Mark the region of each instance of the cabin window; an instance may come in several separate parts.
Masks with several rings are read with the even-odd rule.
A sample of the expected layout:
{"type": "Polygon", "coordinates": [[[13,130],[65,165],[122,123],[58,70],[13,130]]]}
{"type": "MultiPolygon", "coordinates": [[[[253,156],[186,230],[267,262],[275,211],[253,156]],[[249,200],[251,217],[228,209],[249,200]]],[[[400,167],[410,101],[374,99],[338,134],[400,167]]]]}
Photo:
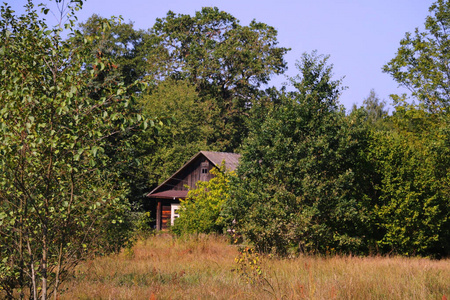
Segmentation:
{"type": "Polygon", "coordinates": [[[208,169],[206,168],[202,168],[201,171],[202,174],[207,174],[208,173],[208,169]]]}
{"type": "Polygon", "coordinates": [[[175,219],[179,217],[179,214],[180,204],[176,204],[175,203],[171,204],[171,224],[173,227],[175,219]]]}

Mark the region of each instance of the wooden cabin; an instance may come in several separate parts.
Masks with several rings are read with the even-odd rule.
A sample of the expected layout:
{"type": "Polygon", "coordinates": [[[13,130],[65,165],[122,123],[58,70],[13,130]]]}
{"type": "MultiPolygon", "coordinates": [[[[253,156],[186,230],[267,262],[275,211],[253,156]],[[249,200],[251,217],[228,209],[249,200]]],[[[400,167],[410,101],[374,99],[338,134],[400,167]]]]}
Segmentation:
{"type": "Polygon", "coordinates": [[[240,155],[233,153],[205,151],[200,151],[171,176],[147,195],[151,200],[156,202],[156,230],[167,229],[169,225],[173,225],[174,221],[178,216],[178,210],[180,206],[180,199],[186,199],[189,189],[195,188],[198,181],[209,181],[212,177],[210,170],[215,167],[219,167],[224,162],[226,171],[233,171],[237,167],[240,155]]]}

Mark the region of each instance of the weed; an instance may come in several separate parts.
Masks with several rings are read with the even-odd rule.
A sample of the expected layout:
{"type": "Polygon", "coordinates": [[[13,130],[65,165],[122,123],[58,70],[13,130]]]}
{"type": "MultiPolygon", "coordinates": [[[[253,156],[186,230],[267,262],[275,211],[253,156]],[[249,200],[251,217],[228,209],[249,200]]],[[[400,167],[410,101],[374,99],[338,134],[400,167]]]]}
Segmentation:
{"type": "Polygon", "coordinates": [[[262,271],[260,257],[258,253],[254,249],[247,246],[243,248],[239,251],[239,255],[235,258],[236,268],[232,270],[237,273],[245,282],[250,284],[261,283],[264,279],[262,271]]]}

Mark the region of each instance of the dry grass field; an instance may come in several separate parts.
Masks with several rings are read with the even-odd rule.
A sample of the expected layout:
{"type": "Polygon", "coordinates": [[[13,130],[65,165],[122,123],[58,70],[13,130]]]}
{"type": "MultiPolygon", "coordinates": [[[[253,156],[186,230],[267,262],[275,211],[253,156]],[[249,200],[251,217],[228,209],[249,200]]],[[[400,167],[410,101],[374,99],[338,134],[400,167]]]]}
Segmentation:
{"type": "Polygon", "coordinates": [[[222,237],[205,236],[188,240],[177,239],[167,234],[162,234],[140,241],[130,250],[123,251],[121,254],[98,258],[84,263],[77,268],[75,276],[65,283],[63,293],[59,299],[440,299],[450,299],[450,260],[431,260],[423,258],[381,257],[358,257],[342,256],[326,257],[304,256],[293,259],[279,259],[264,257],[252,254],[248,257],[239,254],[238,247],[230,244],[222,237]],[[241,264],[236,264],[235,257],[243,258],[241,264]],[[254,270],[260,267],[261,275],[254,270]]]}

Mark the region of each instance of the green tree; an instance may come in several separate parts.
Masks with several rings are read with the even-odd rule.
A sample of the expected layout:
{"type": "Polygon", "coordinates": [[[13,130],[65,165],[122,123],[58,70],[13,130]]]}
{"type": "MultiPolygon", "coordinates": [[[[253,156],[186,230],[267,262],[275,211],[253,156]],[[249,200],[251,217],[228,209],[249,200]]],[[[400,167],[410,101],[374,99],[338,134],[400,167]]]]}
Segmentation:
{"type": "Polygon", "coordinates": [[[390,130],[374,132],[370,147],[369,157],[374,163],[376,171],[380,178],[377,188],[378,199],[373,203],[373,211],[376,218],[377,230],[380,234],[377,238],[377,244],[381,252],[393,252],[404,255],[419,255],[440,257],[450,255],[450,214],[448,209],[450,205],[449,182],[450,161],[449,150],[449,122],[447,117],[435,115],[408,104],[404,104],[396,107],[394,114],[390,119],[392,125],[390,130]]]}
{"type": "Polygon", "coordinates": [[[448,63],[450,57],[449,50],[450,1],[438,0],[429,7],[430,14],[425,21],[425,32],[420,32],[417,28],[414,34],[407,33],[396,55],[383,69],[402,85],[406,86],[419,101],[418,105],[408,104],[404,101],[406,96],[393,96],[397,105],[393,116],[389,118],[392,130],[375,133],[371,153],[381,180],[379,188],[379,202],[375,207],[375,213],[379,218],[380,230],[384,232],[378,243],[383,249],[407,255],[418,254],[423,255],[444,256],[449,254],[449,216],[448,175],[450,158],[448,150],[448,116],[450,100],[450,69],[448,63]]]}
{"type": "Polygon", "coordinates": [[[243,146],[241,153],[242,157],[237,171],[238,177],[232,184],[231,196],[224,214],[231,220],[236,220],[238,229],[261,251],[286,254],[292,251],[321,252],[332,251],[364,251],[364,235],[367,231],[366,223],[368,219],[366,205],[367,197],[364,193],[364,182],[367,177],[364,151],[367,140],[367,131],[357,114],[347,117],[338,104],[337,100],[342,90],[339,80],[332,80],[332,66],[327,65],[328,57],[320,56],[314,52],[310,55],[304,54],[297,66],[301,74],[290,81],[298,90],[290,93],[272,93],[273,101],[264,103],[265,108],[254,107],[264,116],[252,118],[255,122],[251,125],[250,134],[243,146]]]}
{"type": "Polygon", "coordinates": [[[417,99],[426,106],[429,111],[434,112],[441,110],[448,110],[450,103],[450,67],[448,63],[450,58],[450,54],[448,50],[450,46],[449,32],[450,28],[450,2],[446,0],[437,0],[429,9],[431,15],[426,18],[425,25],[425,32],[421,32],[417,28],[414,34],[406,33],[405,38],[401,42],[396,57],[383,67],[383,71],[390,74],[398,83],[408,88],[417,99]]]}
{"type": "Polygon", "coordinates": [[[230,179],[234,174],[226,171],[223,164],[220,169],[214,168],[210,171],[214,176],[211,180],[203,182],[201,181],[198,182],[195,189],[189,190],[187,199],[183,200],[180,207],[180,216],[175,220],[175,224],[172,228],[173,232],[180,234],[217,233],[222,233],[225,225],[221,213],[227,198],[229,197],[230,179]]]}
{"type": "Polygon", "coordinates": [[[109,20],[94,13],[86,22],[79,24],[79,28],[84,38],[93,38],[94,42],[92,51],[94,56],[101,56],[103,60],[114,60],[114,67],[108,70],[121,79],[126,84],[132,84],[135,80],[144,78],[146,71],[146,64],[143,58],[144,54],[141,48],[148,35],[142,30],[137,30],[133,28],[133,22],[125,23],[119,19],[113,20],[109,20]],[[103,25],[109,21],[109,27],[103,25]]]}
{"type": "Polygon", "coordinates": [[[380,123],[388,115],[388,111],[386,108],[386,102],[379,99],[379,98],[375,91],[372,89],[370,92],[368,97],[363,100],[363,108],[364,110],[367,114],[367,122],[372,125],[376,125],[380,123]]]}
{"type": "MultiPolygon", "coordinates": [[[[126,188],[121,182],[114,168],[117,162],[105,153],[111,136],[135,127],[141,116],[130,116],[128,107],[133,100],[122,82],[99,81],[99,89],[93,93],[90,83],[104,70],[111,66],[110,61],[91,55],[95,39],[87,39],[75,47],[71,38],[64,41],[61,37],[61,28],[48,28],[44,19],[40,18],[30,0],[26,6],[26,14],[17,17],[8,6],[1,6],[0,81],[0,208],[0,285],[3,295],[24,297],[25,290],[29,288],[29,297],[46,299],[53,293],[56,299],[60,284],[81,259],[99,253],[108,253],[119,249],[128,242],[127,221],[129,206],[124,199],[126,188]]],[[[70,19],[66,25],[70,35],[80,38],[81,33],[72,30],[75,19],[70,19]]],[[[82,1],[72,1],[67,8],[72,14],[81,7],[82,1]]]]}
{"type": "Polygon", "coordinates": [[[167,120],[170,124],[159,129],[156,135],[151,132],[143,133],[141,137],[141,142],[139,146],[142,150],[142,154],[141,158],[144,168],[148,173],[148,177],[147,184],[154,187],[172,174],[192,156],[202,150],[216,150],[208,145],[208,138],[212,133],[211,118],[210,114],[215,110],[213,101],[201,100],[194,86],[187,81],[167,79],[154,88],[151,93],[144,95],[140,100],[142,108],[142,113],[148,116],[157,116],[161,119],[167,120]]]}
{"type": "Polygon", "coordinates": [[[157,20],[150,32],[151,36],[147,48],[149,52],[146,59],[149,64],[149,74],[152,78],[163,80],[169,77],[188,80],[196,89],[201,99],[214,100],[218,111],[212,115],[212,125],[215,131],[208,139],[208,144],[216,144],[222,151],[232,151],[238,147],[246,133],[245,120],[249,109],[258,89],[262,84],[266,84],[272,75],[282,73],[287,68],[282,56],[289,50],[278,46],[276,29],[265,24],[253,21],[247,26],[242,26],[233,16],[216,8],[205,7],[193,16],[185,15],[176,15],[170,10],[165,18],[157,20]]]}
{"type": "MultiPolygon", "coordinates": [[[[95,96],[107,82],[114,84],[121,81],[126,85],[130,85],[136,80],[143,79],[147,72],[145,56],[145,51],[142,50],[149,35],[143,30],[134,29],[132,22],[125,23],[118,19],[109,20],[98,15],[94,14],[85,22],[79,25],[80,35],[70,39],[75,46],[82,44],[85,38],[92,41],[91,55],[102,59],[109,67],[99,71],[96,77],[91,80],[89,84],[95,96]]],[[[139,130],[131,130],[108,137],[109,145],[104,152],[114,160],[122,162],[114,167],[120,174],[120,178],[128,183],[129,189],[127,197],[136,211],[145,208],[144,195],[150,191],[149,179],[154,172],[146,172],[144,162],[150,151],[144,148],[154,144],[153,137],[158,133],[153,130],[143,133],[139,130]],[[129,142],[133,147],[124,147],[123,141],[129,142]]],[[[130,102],[127,108],[130,115],[143,112],[139,101],[135,103],[130,102]]],[[[137,96],[140,100],[140,87],[126,89],[129,96],[137,96]]],[[[163,124],[158,122],[156,128],[163,124]]],[[[152,112],[152,116],[160,114],[152,112]]]]}

